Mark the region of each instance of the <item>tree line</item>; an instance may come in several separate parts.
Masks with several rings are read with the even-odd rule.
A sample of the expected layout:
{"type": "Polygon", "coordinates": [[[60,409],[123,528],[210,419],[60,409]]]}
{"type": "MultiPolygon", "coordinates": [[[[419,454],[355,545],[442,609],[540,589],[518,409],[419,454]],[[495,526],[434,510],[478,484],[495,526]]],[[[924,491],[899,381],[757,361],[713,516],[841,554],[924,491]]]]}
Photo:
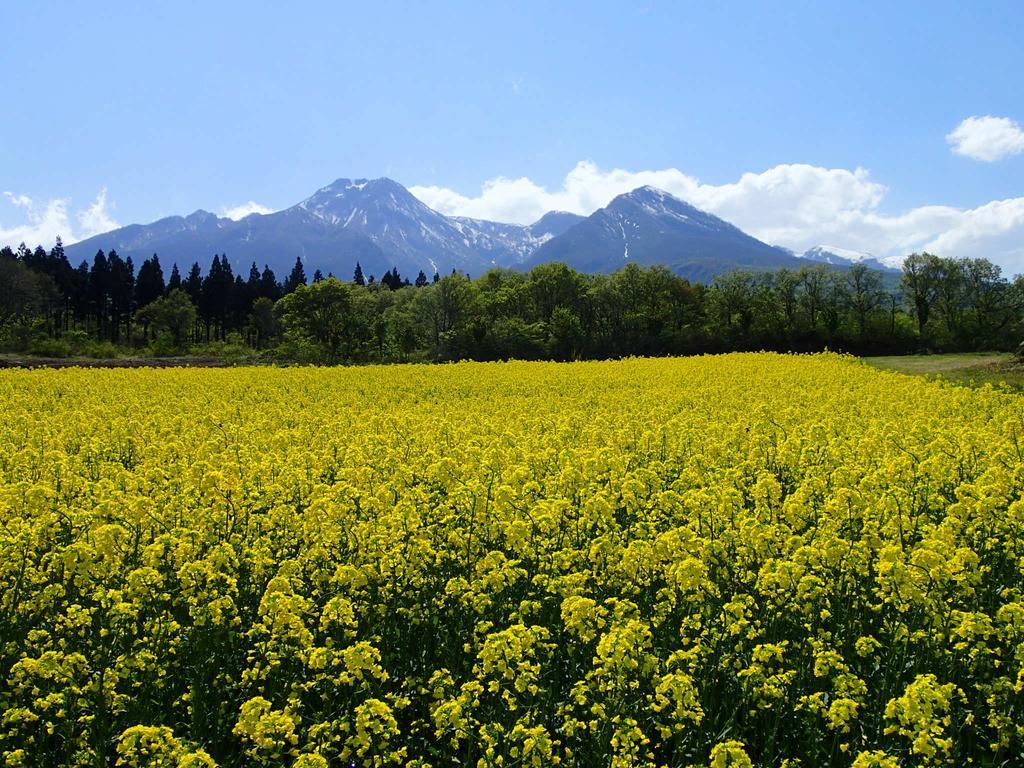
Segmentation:
{"type": "Polygon", "coordinates": [[[1015,349],[1024,333],[1024,278],[1004,278],[999,267],[984,259],[949,259],[925,253],[907,256],[901,274],[886,274],[858,265],[843,269],[810,263],[801,269],[758,273],[739,271],[720,276],[707,285],[690,282],[661,267],[628,265],[612,274],[583,274],[557,262],[523,272],[495,269],[475,279],[463,274],[403,277],[395,267],[381,278],[365,277],[359,264],[348,281],[316,273],[308,280],[300,259],[282,282],[269,267],[252,264],[247,275],[235,274],[226,255],[215,255],[205,271],[195,262],[183,276],[176,263],[166,274],[157,254],[138,265],[110,250],[72,268],[58,239],[53,249],[0,249],[0,344],[5,350],[41,354],[118,354],[127,350],[153,355],[203,352],[266,361],[341,362],[607,358],[631,355],[670,355],[757,349],[812,351],[827,348],[863,354],[1015,349]]]}

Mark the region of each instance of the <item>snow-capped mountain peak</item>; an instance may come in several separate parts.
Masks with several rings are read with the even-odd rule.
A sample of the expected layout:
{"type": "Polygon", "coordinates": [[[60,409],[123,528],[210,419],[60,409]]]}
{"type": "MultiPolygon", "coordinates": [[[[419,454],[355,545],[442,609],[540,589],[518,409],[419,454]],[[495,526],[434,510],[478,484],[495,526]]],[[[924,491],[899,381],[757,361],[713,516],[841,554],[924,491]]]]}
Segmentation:
{"type": "Polygon", "coordinates": [[[818,245],[809,249],[803,254],[804,258],[825,263],[857,263],[868,260],[876,260],[871,253],[853,250],[830,245],[818,245]]]}
{"type": "Polygon", "coordinates": [[[627,263],[646,265],[662,264],[692,279],[705,281],[737,267],[755,270],[799,266],[799,261],[793,256],[747,235],[733,225],[662,190],[646,186],[615,197],[607,206],[540,247],[527,263],[536,264],[552,261],[562,261],[581,271],[612,271],[627,263]]]}
{"type": "Polygon", "coordinates": [[[879,258],[868,252],[853,250],[830,245],[820,245],[811,248],[804,252],[801,257],[815,262],[841,266],[851,266],[855,264],[862,264],[873,269],[888,270],[899,270],[903,259],[893,257],[879,258]]]}
{"type": "Polygon", "coordinates": [[[643,219],[671,222],[688,227],[695,227],[718,232],[737,229],[729,223],[711,214],[699,209],[687,202],[665,191],[649,186],[644,186],[614,198],[603,211],[620,220],[619,224],[623,224],[628,228],[643,219]]]}
{"type": "Polygon", "coordinates": [[[429,264],[431,269],[453,268],[478,273],[494,265],[518,264],[531,255],[543,242],[567,228],[549,220],[544,226],[550,233],[532,231],[531,226],[484,221],[463,217],[448,217],[434,210],[413,195],[402,185],[388,178],[368,179],[340,178],[319,190],[296,207],[333,227],[340,227],[368,238],[385,252],[402,254],[406,261],[413,260],[420,264],[429,264]]]}

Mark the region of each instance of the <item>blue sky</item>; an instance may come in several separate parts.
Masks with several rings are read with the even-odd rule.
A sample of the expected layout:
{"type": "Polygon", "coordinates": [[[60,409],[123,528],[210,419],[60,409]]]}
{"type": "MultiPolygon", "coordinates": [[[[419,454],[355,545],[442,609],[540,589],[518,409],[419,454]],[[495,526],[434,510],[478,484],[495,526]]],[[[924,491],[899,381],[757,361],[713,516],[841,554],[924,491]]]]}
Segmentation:
{"type": "Polygon", "coordinates": [[[411,3],[102,3],[13,1],[0,5],[0,27],[8,31],[0,56],[8,112],[0,128],[0,240],[63,233],[67,240],[123,224],[205,209],[221,213],[252,202],[266,210],[288,207],[338,177],[391,176],[443,211],[523,221],[550,204],[587,213],[636,181],[653,181],[770,241],[798,249],[821,242],[891,255],[930,245],[954,255],[990,255],[1009,269],[1024,268],[1024,65],[1024,4],[1018,2],[782,3],[633,2],[411,3]],[[996,118],[967,124],[956,139],[951,133],[969,118],[996,118]]]}

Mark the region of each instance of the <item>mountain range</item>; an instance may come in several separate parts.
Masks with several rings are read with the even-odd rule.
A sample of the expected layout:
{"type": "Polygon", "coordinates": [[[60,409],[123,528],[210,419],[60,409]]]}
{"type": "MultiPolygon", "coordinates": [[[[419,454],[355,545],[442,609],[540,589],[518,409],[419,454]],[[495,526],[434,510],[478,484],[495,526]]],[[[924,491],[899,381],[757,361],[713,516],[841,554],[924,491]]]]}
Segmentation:
{"type": "Polygon", "coordinates": [[[453,270],[478,275],[493,267],[526,268],[557,260],[583,272],[611,272],[627,264],[664,265],[690,280],[704,281],[734,269],[765,270],[806,265],[807,259],[841,265],[856,263],[834,249],[812,249],[803,257],[760,241],[717,217],[653,187],[643,187],[621,195],[588,217],[555,210],[528,226],[444,215],[426,205],[399,183],[386,179],[340,179],[290,208],[267,214],[253,213],[237,221],[200,210],[188,215],[167,217],[147,225],[129,225],[65,247],[73,263],[92,258],[98,249],[114,250],[138,263],[156,252],[167,266],[176,262],[184,273],[193,261],[205,268],[214,254],[226,254],[235,271],[247,270],[251,263],[270,266],[282,279],[300,257],[308,275],[316,270],[348,279],[359,262],[365,275],[380,275],[394,267],[411,280],[418,272],[447,274],[453,270]]]}

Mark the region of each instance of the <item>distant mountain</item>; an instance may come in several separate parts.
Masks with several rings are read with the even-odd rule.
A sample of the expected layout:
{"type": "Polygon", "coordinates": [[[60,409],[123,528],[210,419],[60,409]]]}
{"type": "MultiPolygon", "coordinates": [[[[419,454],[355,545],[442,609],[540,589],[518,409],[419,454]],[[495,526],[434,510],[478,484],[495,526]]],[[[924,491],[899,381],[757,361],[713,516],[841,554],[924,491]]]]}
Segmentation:
{"type": "Polygon", "coordinates": [[[895,272],[900,270],[900,260],[895,260],[891,258],[879,259],[867,252],[857,251],[826,245],[819,245],[805,251],[800,258],[831,265],[847,267],[856,264],[863,264],[872,269],[895,272]]]}
{"type": "Polygon", "coordinates": [[[532,225],[520,225],[494,222],[463,217],[453,217],[449,219],[471,244],[487,252],[500,253],[503,258],[495,262],[500,266],[517,266],[522,264],[542,245],[554,237],[560,235],[585,218],[581,216],[566,212],[555,211],[546,214],[532,225]]]}
{"type": "Polygon", "coordinates": [[[799,268],[809,260],[841,266],[857,263],[891,271],[894,266],[865,254],[827,246],[814,247],[799,257],[787,250],[765,244],[723,220],[658,189],[646,186],[619,196],[587,218],[566,212],[550,212],[529,226],[447,216],[429,207],[392,179],[339,179],[324,187],[292,207],[271,214],[251,214],[237,221],[199,210],[188,216],[173,216],[145,225],[130,225],[65,247],[69,258],[75,263],[112,249],[139,262],[157,252],[166,266],[176,262],[183,272],[195,261],[205,270],[214,254],[226,254],[236,272],[246,273],[250,264],[269,265],[282,280],[300,257],[309,276],[316,270],[349,279],[358,261],[366,275],[380,276],[394,266],[410,280],[421,270],[429,276],[457,271],[478,275],[493,267],[525,268],[557,260],[583,272],[611,272],[628,263],[663,265],[688,279],[705,282],[733,269],[768,270],[784,267],[799,268]]]}
{"type": "Polygon", "coordinates": [[[254,260],[261,269],[265,263],[270,265],[281,279],[287,275],[297,257],[301,257],[311,273],[316,268],[348,277],[357,260],[374,267],[389,262],[387,254],[370,239],[356,232],[335,226],[300,207],[296,206],[270,215],[253,214],[236,221],[200,210],[186,217],[172,216],[147,225],[132,225],[95,236],[66,247],[67,256],[73,263],[93,257],[97,250],[117,250],[123,257],[131,256],[137,263],[157,252],[166,265],[177,263],[183,273],[192,262],[198,262],[205,271],[214,254],[226,254],[236,271],[246,269],[254,260]]]}
{"type": "Polygon", "coordinates": [[[583,221],[587,217],[563,211],[551,211],[529,227],[532,234],[537,237],[544,239],[549,239],[561,235],[577,224],[583,221]]]}
{"type": "Polygon", "coordinates": [[[252,214],[236,222],[202,210],[185,217],[169,217],[147,225],[130,225],[66,247],[71,260],[91,259],[97,250],[115,250],[138,261],[157,253],[184,269],[195,260],[205,268],[214,253],[226,253],[235,270],[247,269],[250,263],[269,264],[281,278],[285,276],[299,256],[310,274],[316,269],[348,279],[358,260],[365,274],[382,274],[393,267],[412,280],[421,269],[430,277],[435,271],[445,275],[454,269],[478,275],[493,266],[515,266],[526,260],[539,246],[583,218],[567,213],[549,213],[533,225],[517,225],[448,217],[428,207],[396,181],[385,179],[339,179],[293,207],[266,215],[252,214]]]}
{"type": "MultiPolygon", "coordinates": [[[[450,218],[430,208],[397,182],[383,178],[374,180],[355,180],[341,179],[320,190],[297,206],[333,227],[361,235],[374,243],[405,273],[411,273],[412,278],[420,268],[428,274],[449,272],[453,269],[478,274],[493,266],[502,266],[519,262],[523,254],[534,249],[529,227],[480,221],[467,218],[450,218]]],[[[377,267],[372,263],[362,265],[367,275],[377,267]]],[[[378,276],[389,267],[384,262],[377,272],[378,276]]]]}
{"type": "Polygon", "coordinates": [[[698,209],[664,191],[645,186],[615,198],[604,208],[542,245],[527,262],[526,266],[561,260],[577,270],[588,272],[611,272],[629,263],[644,265],[665,265],[673,271],[692,280],[705,282],[720,274],[737,269],[768,270],[783,267],[798,268],[806,262],[782,249],[765,244],[718,217],[698,209]]]}

